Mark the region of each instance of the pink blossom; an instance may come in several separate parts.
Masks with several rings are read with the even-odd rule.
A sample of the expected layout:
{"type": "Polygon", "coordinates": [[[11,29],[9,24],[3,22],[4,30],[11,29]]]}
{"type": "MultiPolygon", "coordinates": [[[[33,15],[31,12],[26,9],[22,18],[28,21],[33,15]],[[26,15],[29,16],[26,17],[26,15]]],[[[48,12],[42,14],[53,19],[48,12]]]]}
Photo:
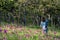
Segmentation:
{"type": "Polygon", "coordinates": [[[20,32],[21,31],[24,29],[20,28],[20,32]]]}
{"type": "Polygon", "coordinates": [[[57,38],[54,38],[54,40],[57,40],[57,38]]]}
{"type": "Polygon", "coordinates": [[[29,34],[25,34],[26,39],[27,38],[31,37],[31,35],[29,34]]]}
{"type": "Polygon", "coordinates": [[[37,30],[36,32],[35,30],[34,34],[38,34],[37,30]]]}
{"type": "Polygon", "coordinates": [[[2,32],[2,29],[0,27],[0,32],[2,32]]]}
{"type": "Polygon", "coordinates": [[[29,30],[27,30],[31,33],[33,31],[29,30]]]}
{"type": "Polygon", "coordinates": [[[8,30],[4,30],[4,33],[7,33],[8,30]]]}
{"type": "Polygon", "coordinates": [[[5,25],[8,27],[10,27],[10,25],[5,25]]]}
{"type": "Polygon", "coordinates": [[[7,40],[6,36],[5,38],[4,36],[3,40],[7,40]]]}
{"type": "Polygon", "coordinates": [[[54,34],[58,33],[56,32],[55,30],[54,34]]]}
{"type": "Polygon", "coordinates": [[[22,27],[21,25],[20,27],[22,27]]]}

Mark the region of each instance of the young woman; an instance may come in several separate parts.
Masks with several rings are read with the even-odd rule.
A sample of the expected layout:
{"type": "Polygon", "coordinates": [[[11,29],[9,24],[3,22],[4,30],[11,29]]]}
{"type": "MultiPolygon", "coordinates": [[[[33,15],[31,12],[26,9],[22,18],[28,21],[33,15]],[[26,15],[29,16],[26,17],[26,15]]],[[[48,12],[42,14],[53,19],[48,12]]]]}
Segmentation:
{"type": "Polygon", "coordinates": [[[47,34],[47,19],[46,21],[45,17],[42,17],[41,25],[43,33],[43,34],[47,34]]]}

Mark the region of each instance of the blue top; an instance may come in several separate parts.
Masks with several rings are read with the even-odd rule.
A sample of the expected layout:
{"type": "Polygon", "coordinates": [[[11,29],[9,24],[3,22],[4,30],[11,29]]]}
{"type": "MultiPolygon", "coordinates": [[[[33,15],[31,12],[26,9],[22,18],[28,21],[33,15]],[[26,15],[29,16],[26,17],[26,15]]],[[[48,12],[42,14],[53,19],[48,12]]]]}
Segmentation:
{"type": "Polygon", "coordinates": [[[41,27],[46,26],[46,22],[41,22],[41,27]]]}
{"type": "Polygon", "coordinates": [[[45,22],[41,22],[40,26],[41,24],[41,27],[43,27],[45,26],[46,29],[48,25],[48,20],[47,18],[45,22]]]}

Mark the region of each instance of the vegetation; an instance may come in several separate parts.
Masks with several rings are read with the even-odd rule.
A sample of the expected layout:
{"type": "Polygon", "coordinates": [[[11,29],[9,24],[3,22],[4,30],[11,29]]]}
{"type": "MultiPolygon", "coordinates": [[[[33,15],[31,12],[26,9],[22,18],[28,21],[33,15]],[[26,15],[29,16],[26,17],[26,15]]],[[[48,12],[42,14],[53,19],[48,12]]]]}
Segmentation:
{"type": "Polygon", "coordinates": [[[60,26],[59,28],[60,24],[60,0],[0,0],[0,40],[29,40],[27,39],[32,40],[46,40],[44,39],[49,40],[60,40],[60,30],[59,32],[60,26]],[[43,16],[46,17],[48,16],[49,20],[49,27],[48,27],[49,29],[48,34],[50,35],[46,35],[48,36],[43,35],[41,30],[43,30],[39,27],[40,25],[41,19],[43,16]],[[11,24],[13,25],[8,25],[11,24]],[[25,26],[20,26],[23,25],[25,26]],[[33,26],[34,25],[36,26],[33,26]]]}
{"type": "MultiPolygon", "coordinates": [[[[0,40],[60,40],[60,31],[59,33],[60,30],[56,31],[57,30],[51,30],[49,27],[49,31],[47,36],[42,34],[42,29],[41,28],[37,29],[38,28],[32,28],[20,26],[16,27],[12,25],[7,25],[4,27],[0,27],[0,40]]],[[[37,27],[36,25],[35,27],[37,27]]]]}
{"type": "MultiPolygon", "coordinates": [[[[0,0],[0,19],[1,23],[2,21],[10,23],[10,22],[15,23],[19,23],[19,24],[23,22],[25,19],[26,23],[31,24],[40,24],[37,22],[40,22],[40,17],[43,16],[50,15],[50,20],[52,16],[52,20],[55,16],[56,15],[60,15],[59,12],[60,14],[60,7],[59,3],[60,1],[58,0],[0,0]],[[44,15],[45,14],[47,15],[44,15]],[[53,15],[54,15],[54,16],[53,17],[53,15]]],[[[59,19],[58,16],[57,18],[59,19]]]]}

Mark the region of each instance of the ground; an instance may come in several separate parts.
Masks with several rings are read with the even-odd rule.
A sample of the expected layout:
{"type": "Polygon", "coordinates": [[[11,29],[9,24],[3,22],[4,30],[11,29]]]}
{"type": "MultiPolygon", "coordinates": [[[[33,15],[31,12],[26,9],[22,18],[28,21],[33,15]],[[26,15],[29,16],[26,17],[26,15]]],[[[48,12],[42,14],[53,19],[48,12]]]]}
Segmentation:
{"type": "Polygon", "coordinates": [[[49,27],[48,34],[47,36],[42,34],[42,29],[40,28],[32,28],[28,26],[27,27],[25,26],[19,26],[15,27],[17,26],[5,25],[4,27],[0,27],[0,40],[60,40],[60,32],[55,30],[51,30],[49,27]]]}

